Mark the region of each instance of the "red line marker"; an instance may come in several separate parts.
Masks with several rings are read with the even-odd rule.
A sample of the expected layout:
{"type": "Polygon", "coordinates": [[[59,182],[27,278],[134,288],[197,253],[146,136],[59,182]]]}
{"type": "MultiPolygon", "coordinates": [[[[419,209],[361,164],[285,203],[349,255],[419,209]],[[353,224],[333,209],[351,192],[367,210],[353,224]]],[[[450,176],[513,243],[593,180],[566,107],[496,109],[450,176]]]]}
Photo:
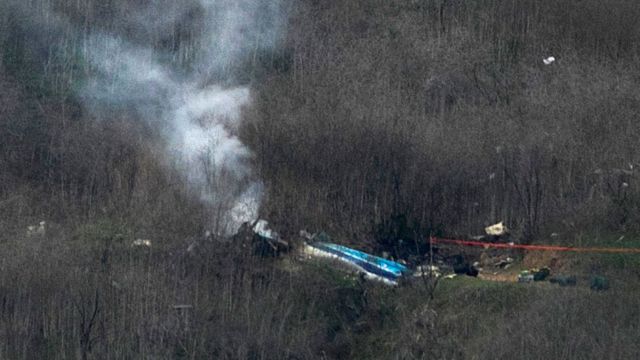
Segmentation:
{"type": "Polygon", "coordinates": [[[558,251],[581,252],[604,253],[640,253],[640,248],[613,248],[591,247],[571,247],[547,245],[525,245],[519,244],[497,243],[463,240],[446,239],[433,237],[429,237],[432,244],[452,244],[466,246],[474,246],[488,248],[519,249],[534,251],[558,251]]]}

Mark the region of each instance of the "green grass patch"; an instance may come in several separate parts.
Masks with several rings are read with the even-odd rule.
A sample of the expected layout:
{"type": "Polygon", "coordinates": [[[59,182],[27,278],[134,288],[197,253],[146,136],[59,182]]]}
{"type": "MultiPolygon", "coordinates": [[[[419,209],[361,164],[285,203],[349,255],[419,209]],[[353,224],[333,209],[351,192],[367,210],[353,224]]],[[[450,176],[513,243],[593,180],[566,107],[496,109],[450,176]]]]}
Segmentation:
{"type": "Polygon", "coordinates": [[[435,306],[447,306],[453,304],[465,307],[477,307],[483,309],[482,311],[498,312],[516,305],[526,299],[527,295],[531,287],[527,284],[523,284],[506,282],[486,281],[477,278],[462,276],[451,279],[441,280],[436,289],[435,298],[435,306]]]}
{"type": "MultiPolygon", "coordinates": [[[[595,270],[602,271],[627,271],[640,272],[640,254],[634,253],[600,253],[595,252],[591,253],[578,253],[570,255],[575,259],[576,263],[582,270],[589,271],[595,270]]],[[[633,234],[595,234],[587,236],[580,236],[576,238],[574,246],[583,247],[612,248],[640,248],[640,237],[633,234]]]]}

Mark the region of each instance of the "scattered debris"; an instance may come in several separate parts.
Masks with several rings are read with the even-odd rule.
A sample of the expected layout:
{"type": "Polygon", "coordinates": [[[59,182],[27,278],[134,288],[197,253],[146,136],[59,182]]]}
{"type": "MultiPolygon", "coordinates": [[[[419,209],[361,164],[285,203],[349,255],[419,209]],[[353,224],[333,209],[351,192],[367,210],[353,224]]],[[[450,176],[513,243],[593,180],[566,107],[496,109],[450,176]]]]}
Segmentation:
{"type": "MultiPolygon", "coordinates": [[[[388,285],[397,285],[405,279],[424,277],[451,279],[461,275],[471,276],[496,281],[513,281],[513,273],[500,272],[506,270],[515,263],[514,254],[485,249],[479,257],[480,262],[474,260],[478,259],[478,255],[461,253],[443,246],[436,248],[432,248],[431,261],[411,269],[404,260],[391,261],[389,251],[383,251],[379,257],[332,242],[331,237],[323,232],[312,234],[301,230],[300,235],[304,240],[301,252],[305,258],[314,257],[338,260],[334,265],[345,270],[338,262],[354,270],[364,279],[376,280],[388,285]],[[489,273],[496,271],[493,277],[489,273]],[[486,275],[483,269],[488,269],[486,275]]],[[[277,256],[282,252],[291,250],[289,243],[281,239],[280,235],[270,227],[266,220],[259,220],[253,223],[245,223],[243,227],[245,231],[233,237],[237,239],[244,238],[243,247],[251,248],[260,255],[277,256]]],[[[561,286],[576,286],[577,281],[576,276],[558,275],[552,276],[549,266],[521,271],[517,278],[518,283],[526,283],[544,281],[548,280],[552,283],[561,286]]],[[[484,229],[487,235],[477,237],[481,239],[509,235],[509,228],[501,221],[484,229]]],[[[602,291],[609,288],[609,281],[601,276],[594,276],[591,280],[591,290],[602,291]]],[[[150,240],[137,240],[133,244],[139,246],[151,246],[150,240]]],[[[188,253],[198,244],[194,243],[189,246],[188,253]]],[[[556,267],[554,258],[551,262],[543,262],[556,267]]],[[[560,237],[558,233],[551,233],[551,237],[560,237]]],[[[536,266],[542,262],[535,262],[528,266],[536,266]]],[[[506,244],[514,244],[503,242],[502,247],[509,248],[506,244]]]]}
{"type": "Polygon", "coordinates": [[[151,246],[151,241],[147,239],[138,239],[134,240],[131,246],[136,247],[142,247],[142,246],[150,248],[151,246]]]}
{"type": "Polygon", "coordinates": [[[477,277],[479,273],[478,262],[472,263],[474,264],[470,264],[467,262],[459,262],[455,264],[454,263],[453,269],[455,274],[462,275],[466,275],[474,277],[477,277]]]}
{"type": "Polygon", "coordinates": [[[442,275],[439,267],[434,265],[421,265],[417,267],[416,268],[413,275],[416,277],[423,277],[421,276],[430,277],[439,277],[442,275]]]}
{"type": "Polygon", "coordinates": [[[591,290],[598,291],[604,291],[609,289],[609,283],[608,279],[603,276],[600,276],[596,275],[591,278],[590,285],[591,290]]]}
{"type": "Polygon", "coordinates": [[[46,232],[46,223],[45,221],[41,221],[38,225],[29,225],[27,228],[27,236],[29,237],[40,236],[44,236],[46,232]]]}
{"type": "Polygon", "coordinates": [[[543,62],[545,65],[549,65],[556,61],[555,57],[551,56],[549,57],[548,57],[544,59],[543,58],[543,62]]]}
{"type": "Polygon", "coordinates": [[[506,257],[506,258],[498,260],[499,261],[494,264],[495,267],[506,269],[514,262],[514,259],[510,257],[506,257]]]}
{"type": "Polygon", "coordinates": [[[487,235],[494,236],[500,236],[504,235],[508,232],[508,228],[502,223],[504,222],[499,222],[499,223],[486,227],[485,228],[485,232],[487,235]]]}
{"type": "Polygon", "coordinates": [[[262,237],[268,239],[274,240],[279,238],[279,234],[271,229],[270,230],[269,223],[265,220],[259,219],[261,220],[257,220],[253,227],[253,230],[257,235],[262,237]]]}
{"type": "Polygon", "coordinates": [[[546,267],[542,267],[544,268],[536,269],[532,269],[531,271],[534,276],[534,281],[543,281],[547,279],[549,277],[550,273],[550,269],[546,267]]]}
{"type": "Polygon", "coordinates": [[[518,276],[518,282],[525,283],[536,281],[544,281],[549,277],[550,273],[550,269],[546,267],[542,267],[544,268],[537,269],[523,270],[518,276]]]}
{"type": "Polygon", "coordinates": [[[283,252],[287,252],[290,248],[289,243],[281,239],[279,234],[271,229],[267,220],[260,220],[256,221],[252,228],[254,234],[255,234],[253,243],[254,251],[258,254],[264,256],[270,255],[273,256],[277,256],[283,252]]]}
{"type": "Polygon", "coordinates": [[[534,280],[534,275],[529,272],[529,270],[523,270],[518,276],[518,282],[521,283],[526,283],[533,282],[534,280]]]}
{"type": "Polygon", "coordinates": [[[576,276],[570,275],[572,276],[562,275],[558,275],[551,277],[549,280],[550,283],[557,284],[561,286],[574,286],[578,283],[577,282],[576,276]]]}
{"type": "Polygon", "coordinates": [[[186,251],[191,254],[192,252],[193,254],[198,245],[198,242],[196,241],[192,241],[188,246],[186,251]]]}

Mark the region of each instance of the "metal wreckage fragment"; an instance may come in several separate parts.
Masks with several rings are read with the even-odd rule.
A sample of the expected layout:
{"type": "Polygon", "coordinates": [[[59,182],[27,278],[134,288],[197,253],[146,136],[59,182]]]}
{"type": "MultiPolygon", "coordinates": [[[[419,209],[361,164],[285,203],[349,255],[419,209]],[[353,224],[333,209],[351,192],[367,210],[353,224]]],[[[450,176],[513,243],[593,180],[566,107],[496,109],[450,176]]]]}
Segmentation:
{"type": "MultiPolygon", "coordinates": [[[[308,258],[334,259],[360,274],[366,279],[378,281],[388,285],[398,285],[401,280],[413,277],[437,277],[441,276],[440,270],[437,266],[425,265],[413,269],[401,263],[366,253],[346,246],[333,243],[328,235],[323,232],[311,235],[305,231],[299,232],[304,241],[299,249],[301,254],[308,258]]],[[[253,234],[253,248],[255,252],[264,256],[277,256],[289,252],[292,248],[290,243],[283,240],[279,234],[271,229],[268,222],[261,219],[247,225],[245,229],[249,229],[253,234]]]]}

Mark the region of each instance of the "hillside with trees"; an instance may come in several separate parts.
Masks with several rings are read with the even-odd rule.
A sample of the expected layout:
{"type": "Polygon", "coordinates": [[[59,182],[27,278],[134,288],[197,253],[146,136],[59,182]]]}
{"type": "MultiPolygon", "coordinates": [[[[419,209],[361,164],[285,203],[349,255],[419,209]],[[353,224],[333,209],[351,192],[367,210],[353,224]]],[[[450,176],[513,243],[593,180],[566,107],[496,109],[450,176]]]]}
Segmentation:
{"type": "MultiPolygon", "coordinates": [[[[0,359],[210,358],[231,359],[283,359],[542,358],[569,359],[638,358],[639,260],[638,255],[566,255],[558,258],[564,267],[587,273],[605,273],[614,280],[609,291],[466,280],[392,287],[346,278],[330,266],[256,256],[230,229],[251,216],[267,219],[285,239],[295,239],[301,229],[328,233],[337,242],[380,255],[384,252],[419,264],[429,235],[467,239],[500,220],[509,225],[512,243],[633,247],[640,245],[640,121],[640,4],[632,0],[521,0],[279,1],[245,0],[132,1],[0,0],[0,359]]],[[[543,259],[517,253],[523,264],[543,259]]]]}

